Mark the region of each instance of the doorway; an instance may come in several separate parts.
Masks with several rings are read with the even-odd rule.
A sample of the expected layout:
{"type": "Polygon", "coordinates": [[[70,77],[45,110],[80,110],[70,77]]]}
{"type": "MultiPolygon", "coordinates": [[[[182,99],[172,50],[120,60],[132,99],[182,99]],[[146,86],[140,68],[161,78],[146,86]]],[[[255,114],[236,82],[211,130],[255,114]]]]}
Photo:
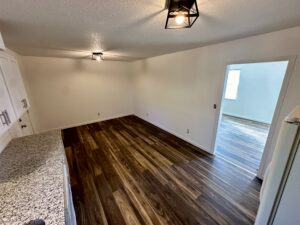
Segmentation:
{"type": "Polygon", "coordinates": [[[246,170],[256,175],[260,165],[261,160],[269,133],[274,114],[281,91],[284,80],[286,74],[289,61],[276,61],[272,62],[251,63],[241,64],[231,64],[227,66],[227,72],[224,84],[224,89],[221,106],[220,113],[219,123],[217,131],[215,147],[215,154],[234,164],[242,169],[246,170]]]}

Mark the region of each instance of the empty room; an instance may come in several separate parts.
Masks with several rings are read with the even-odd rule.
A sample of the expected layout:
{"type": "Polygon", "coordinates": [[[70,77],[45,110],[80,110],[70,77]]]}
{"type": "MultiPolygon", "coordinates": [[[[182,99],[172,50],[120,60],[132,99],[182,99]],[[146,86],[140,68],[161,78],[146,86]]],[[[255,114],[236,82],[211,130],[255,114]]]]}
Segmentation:
{"type": "Polygon", "coordinates": [[[111,1],[90,0],[86,1],[64,0],[41,1],[0,0],[0,225],[264,225],[300,225],[300,183],[300,0],[255,0],[251,1],[231,0],[137,0],[111,1]]]}
{"type": "Polygon", "coordinates": [[[226,83],[221,106],[221,113],[220,124],[217,135],[216,154],[244,169],[256,175],[258,170],[270,131],[270,126],[272,122],[282,87],[286,72],[288,61],[277,61],[273,62],[254,63],[242,64],[233,64],[228,66],[228,73],[225,79],[226,83]]]}

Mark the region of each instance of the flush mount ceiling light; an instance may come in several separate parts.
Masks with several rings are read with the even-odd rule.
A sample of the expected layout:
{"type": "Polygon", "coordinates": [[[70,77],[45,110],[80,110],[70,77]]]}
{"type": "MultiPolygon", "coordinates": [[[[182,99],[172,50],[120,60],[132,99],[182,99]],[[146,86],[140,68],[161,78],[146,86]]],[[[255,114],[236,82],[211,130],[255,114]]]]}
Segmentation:
{"type": "Polygon", "coordinates": [[[167,1],[166,5],[168,9],[168,13],[166,22],[165,29],[171,29],[188,28],[192,27],[196,20],[199,16],[198,6],[197,5],[197,1],[195,0],[167,0],[167,1]]]}
{"type": "Polygon", "coordinates": [[[92,60],[95,60],[99,62],[104,60],[104,57],[102,52],[93,52],[92,55],[92,60]]]}

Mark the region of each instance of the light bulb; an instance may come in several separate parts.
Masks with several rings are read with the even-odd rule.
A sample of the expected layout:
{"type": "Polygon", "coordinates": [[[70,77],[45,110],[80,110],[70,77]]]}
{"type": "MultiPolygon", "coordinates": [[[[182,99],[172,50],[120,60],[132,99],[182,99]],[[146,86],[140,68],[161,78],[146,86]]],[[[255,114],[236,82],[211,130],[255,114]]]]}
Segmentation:
{"type": "Polygon", "coordinates": [[[101,61],[101,59],[100,55],[97,55],[95,59],[97,60],[95,61],[101,61]]]}
{"type": "Polygon", "coordinates": [[[179,15],[175,17],[175,20],[178,25],[182,25],[184,23],[185,17],[186,16],[180,15],[179,15]]]}

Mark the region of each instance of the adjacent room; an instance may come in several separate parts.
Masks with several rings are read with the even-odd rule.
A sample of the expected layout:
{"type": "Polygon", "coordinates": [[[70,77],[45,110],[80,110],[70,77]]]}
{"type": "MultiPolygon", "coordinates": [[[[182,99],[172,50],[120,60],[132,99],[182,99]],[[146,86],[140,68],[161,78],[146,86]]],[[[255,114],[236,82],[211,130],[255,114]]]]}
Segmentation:
{"type": "Polygon", "coordinates": [[[110,1],[90,0],[86,1],[64,0],[39,1],[1,0],[0,7],[0,225],[299,225],[300,182],[299,178],[300,164],[300,0],[254,0],[250,1],[232,0],[138,0],[110,1]]]}
{"type": "Polygon", "coordinates": [[[251,172],[255,175],[257,174],[268,136],[278,101],[288,65],[288,61],[278,61],[274,62],[267,62],[243,64],[232,64],[228,66],[228,71],[225,82],[225,91],[223,95],[220,119],[216,143],[216,154],[238,166],[251,172]]]}

